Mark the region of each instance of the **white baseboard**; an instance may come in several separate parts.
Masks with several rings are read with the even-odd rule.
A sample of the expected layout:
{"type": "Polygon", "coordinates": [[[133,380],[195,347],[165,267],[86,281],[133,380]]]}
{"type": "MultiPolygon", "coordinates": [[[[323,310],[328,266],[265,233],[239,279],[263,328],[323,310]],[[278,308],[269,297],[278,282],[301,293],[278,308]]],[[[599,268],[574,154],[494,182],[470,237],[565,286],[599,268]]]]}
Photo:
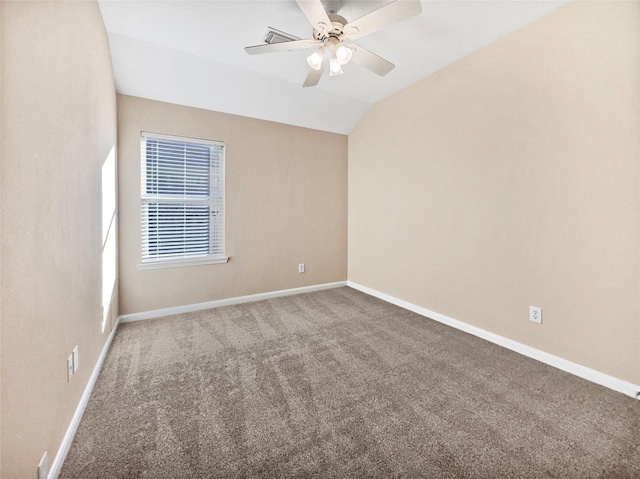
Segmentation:
{"type": "Polygon", "coordinates": [[[237,297],[200,303],[148,311],[144,312],[122,315],[119,318],[119,322],[124,323],[155,318],[220,307],[286,296],[341,287],[348,285],[345,280],[340,282],[329,283],[276,291],[256,294],[237,297]]]}
{"type": "Polygon", "coordinates": [[[103,364],[119,325],[119,320],[117,320],[104,345],[95,365],[81,398],[55,457],[52,463],[47,479],[56,479],[58,476],[71,446],[78,427],[103,364]]]}
{"type": "Polygon", "coordinates": [[[571,374],[632,397],[640,399],[640,386],[625,381],[551,354],[515,341],[430,310],[413,304],[348,280],[347,286],[383,300],[390,303],[483,339],[571,374]]]}

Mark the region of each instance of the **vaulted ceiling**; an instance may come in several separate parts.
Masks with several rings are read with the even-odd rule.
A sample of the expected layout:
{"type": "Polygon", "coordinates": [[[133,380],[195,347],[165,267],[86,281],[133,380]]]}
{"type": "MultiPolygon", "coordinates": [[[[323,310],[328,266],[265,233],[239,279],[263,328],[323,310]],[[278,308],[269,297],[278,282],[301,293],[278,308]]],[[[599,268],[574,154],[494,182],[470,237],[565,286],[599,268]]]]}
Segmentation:
{"type": "MultiPolygon", "coordinates": [[[[314,50],[285,51],[260,55],[247,55],[244,46],[262,44],[268,25],[301,38],[310,38],[312,30],[309,22],[294,0],[226,1],[121,1],[103,0],[99,3],[108,34],[117,91],[124,94],[344,134],[348,134],[373,104],[551,12],[567,2],[554,0],[522,1],[456,1],[422,0],[422,13],[360,39],[356,42],[395,64],[395,68],[383,78],[353,63],[345,64],[343,75],[322,78],[316,87],[302,88],[309,69],[305,58],[314,50]]],[[[340,15],[351,21],[385,5],[390,1],[338,0],[340,15]]]]}

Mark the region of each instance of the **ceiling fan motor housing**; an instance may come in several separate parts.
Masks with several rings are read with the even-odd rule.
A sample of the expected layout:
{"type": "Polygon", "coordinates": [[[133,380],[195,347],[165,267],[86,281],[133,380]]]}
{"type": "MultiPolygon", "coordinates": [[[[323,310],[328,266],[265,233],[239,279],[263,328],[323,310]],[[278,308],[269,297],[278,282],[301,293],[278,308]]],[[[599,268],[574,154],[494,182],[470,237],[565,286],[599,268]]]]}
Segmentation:
{"type": "Polygon", "coordinates": [[[327,38],[332,37],[337,38],[343,34],[344,27],[348,22],[342,16],[335,14],[328,14],[329,18],[332,22],[329,30],[328,31],[315,29],[313,31],[313,38],[320,41],[325,41],[327,38]]]}

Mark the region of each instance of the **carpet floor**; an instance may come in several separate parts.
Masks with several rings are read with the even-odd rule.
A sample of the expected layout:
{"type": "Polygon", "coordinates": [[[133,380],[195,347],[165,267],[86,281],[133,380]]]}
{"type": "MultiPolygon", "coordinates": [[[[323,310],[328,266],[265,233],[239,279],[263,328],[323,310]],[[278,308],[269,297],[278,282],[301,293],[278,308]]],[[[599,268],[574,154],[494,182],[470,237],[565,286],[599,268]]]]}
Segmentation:
{"type": "Polygon", "coordinates": [[[450,478],[640,478],[640,402],[349,288],[334,289],[120,325],[59,477],[70,478],[407,477],[450,478]]]}

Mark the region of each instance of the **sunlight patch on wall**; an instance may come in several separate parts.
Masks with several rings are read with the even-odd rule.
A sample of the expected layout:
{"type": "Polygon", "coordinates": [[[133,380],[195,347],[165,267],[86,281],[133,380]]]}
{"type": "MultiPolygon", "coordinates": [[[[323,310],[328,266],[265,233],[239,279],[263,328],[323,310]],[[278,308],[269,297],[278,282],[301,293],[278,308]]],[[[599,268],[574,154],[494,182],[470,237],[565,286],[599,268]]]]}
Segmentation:
{"type": "Polygon", "coordinates": [[[115,145],[111,149],[102,167],[102,333],[105,330],[110,304],[115,286],[117,265],[116,248],[116,176],[115,145]]]}

